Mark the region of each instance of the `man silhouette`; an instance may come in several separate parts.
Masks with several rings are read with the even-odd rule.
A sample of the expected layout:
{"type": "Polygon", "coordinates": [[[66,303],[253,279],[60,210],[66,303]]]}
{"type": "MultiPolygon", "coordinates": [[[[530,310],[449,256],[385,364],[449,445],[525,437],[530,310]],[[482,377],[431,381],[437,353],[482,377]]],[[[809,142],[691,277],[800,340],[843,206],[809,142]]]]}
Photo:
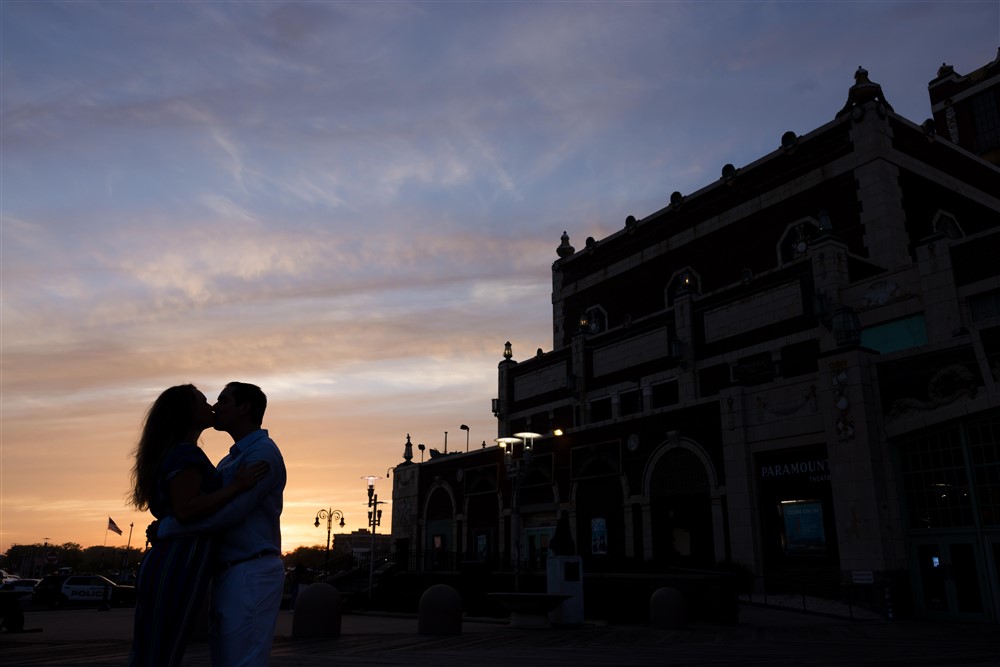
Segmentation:
{"type": "Polygon", "coordinates": [[[229,433],[235,443],[217,466],[224,485],[229,482],[241,466],[263,461],[270,467],[265,478],[207,519],[181,526],[172,516],[161,521],[157,536],[165,538],[191,533],[216,532],[215,571],[212,586],[210,644],[212,663],[215,667],[267,666],[284,586],[284,567],[280,557],[281,549],[279,520],[282,509],[282,496],[286,481],[286,470],[278,447],[261,426],[268,401],[259,387],[241,382],[229,382],[220,394],[214,407],[214,429],[229,433]]]}

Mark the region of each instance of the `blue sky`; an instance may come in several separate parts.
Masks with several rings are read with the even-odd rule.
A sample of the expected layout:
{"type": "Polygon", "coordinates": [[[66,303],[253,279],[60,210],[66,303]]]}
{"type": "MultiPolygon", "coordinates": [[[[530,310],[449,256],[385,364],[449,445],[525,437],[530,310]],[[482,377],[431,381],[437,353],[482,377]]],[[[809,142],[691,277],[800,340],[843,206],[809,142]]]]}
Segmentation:
{"type": "MultiPolygon", "coordinates": [[[[1000,41],[1000,2],[43,2],[0,2],[0,193],[2,308],[0,399],[0,546],[43,540],[101,543],[106,515],[144,527],[146,517],[125,507],[130,454],[144,409],[166,386],[192,381],[212,397],[232,378],[259,383],[272,399],[266,424],[285,452],[290,478],[283,523],[287,547],[323,541],[311,524],[316,510],[333,504],[348,515],[348,530],[363,527],[364,481],[399,462],[405,435],[439,448],[465,439],[458,426],[469,423],[473,442],[497,437],[490,405],[504,341],[513,341],[516,360],[551,347],[550,267],[564,229],[577,247],[667,205],[671,191],[692,192],[718,179],[722,164],[746,165],[776,148],[784,130],[803,134],[829,121],[843,105],[856,68],[863,64],[897,112],[918,123],[931,116],[926,87],[944,61],[963,74],[994,60],[1000,41]]],[[[206,433],[202,443],[213,460],[229,447],[222,434],[206,433]]]]}

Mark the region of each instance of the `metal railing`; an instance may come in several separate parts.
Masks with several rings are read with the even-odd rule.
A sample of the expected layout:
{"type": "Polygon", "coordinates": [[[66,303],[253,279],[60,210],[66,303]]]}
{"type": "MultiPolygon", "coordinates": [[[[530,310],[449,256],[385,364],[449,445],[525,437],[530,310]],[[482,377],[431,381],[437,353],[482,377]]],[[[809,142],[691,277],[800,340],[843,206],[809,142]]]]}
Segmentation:
{"type": "Polygon", "coordinates": [[[810,613],[845,617],[852,619],[892,618],[891,597],[887,585],[869,584],[846,584],[819,577],[793,576],[752,576],[753,585],[749,590],[741,593],[740,598],[746,602],[767,606],[794,609],[810,613]]]}
{"type": "MultiPolygon", "coordinates": [[[[546,569],[546,559],[544,555],[534,558],[515,561],[510,554],[502,552],[483,556],[459,552],[436,550],[413,550],[402,553],[377,553],[376,558],[390,561],[400,569],[411,572],[432,571],[457,571],[473,568],[477,568],[493,572],[507,572],[544,573],[546,569]]],[[[376,560],[377,568],[380,560],[376,560]]]]}
{"type": "MultiPolygon", "coordinates": [[[[445,550],[416,550],[394,551],[388,548],[369,552],[337,555],[319,567],[315,581],[327,581],[344,594],[373,593],[369,588],[370,572],[372,589],[377,589],[386,574],[399,572],[418,573],[515,574],[544,575],[546,570],[545,556],[515,562],[510,553],[500,552],[482,556],[445,550]],[[373,566],[368,557],[375,558],[373,566]]],[[[835,577],[798,574],[788,575],[753,576],[747,573],[738,578],[743,580],[739,597],[745,602],[850,618],[891,617],[892,612],[888,589],[881,585],[843,584],[835,577]]],[[[645,572],[664,572],[663,567],[648,563],[615,561],[609,571],[637,574],[645,572]]],[[[707,574],[709,570],[689,570],[670,568],[674,572],[707,574]]]]}

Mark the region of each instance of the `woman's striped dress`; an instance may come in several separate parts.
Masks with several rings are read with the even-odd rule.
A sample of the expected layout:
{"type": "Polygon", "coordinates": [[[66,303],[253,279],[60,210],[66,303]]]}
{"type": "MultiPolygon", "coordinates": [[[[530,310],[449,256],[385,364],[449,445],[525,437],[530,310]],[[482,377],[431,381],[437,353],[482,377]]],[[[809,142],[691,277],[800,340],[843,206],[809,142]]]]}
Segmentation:
{"type": "MultiPolygon", "coordinates": [[[[210,534],[156,541],[143,558],[138,574],[133,643],[128,663],[130,667],[155,667],[180,665],[187,645],[210,583],[213,542],[210,534]]],[[[167,457],[161,477],[158,502],[149,509],[158,520],[170,514],[168,487],[170,480],[182,469],[194,466],[202,472],[202,492],[209,492],[219,488],[220,483],[214,467],[200,448],[192,444],[177,445],[167,457]]]]}

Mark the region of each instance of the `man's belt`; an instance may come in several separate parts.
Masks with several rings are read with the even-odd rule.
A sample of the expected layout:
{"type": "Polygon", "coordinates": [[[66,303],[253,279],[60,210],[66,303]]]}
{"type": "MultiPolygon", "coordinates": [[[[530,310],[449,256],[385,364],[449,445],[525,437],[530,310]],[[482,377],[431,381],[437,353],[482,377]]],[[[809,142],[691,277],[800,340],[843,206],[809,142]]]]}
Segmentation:
{"type": "Polygon", "coordinates": [[[261,558],[272,556],[278,556],[278,553],[272,550],[264,550],[247,557],[228,561],[219,565],[217,571],[222,572],[227,570],[237,565],[261,558]]]}

